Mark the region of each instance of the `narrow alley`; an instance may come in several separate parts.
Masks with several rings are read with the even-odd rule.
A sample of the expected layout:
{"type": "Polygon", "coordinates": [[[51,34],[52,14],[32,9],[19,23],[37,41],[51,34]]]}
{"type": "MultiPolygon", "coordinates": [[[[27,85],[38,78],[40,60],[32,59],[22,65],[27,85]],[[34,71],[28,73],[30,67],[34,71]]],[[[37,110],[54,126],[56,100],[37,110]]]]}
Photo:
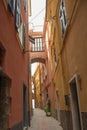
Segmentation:
{"type": "Polygon", "coordinates": [[[87,95],[87,32],[87,0],[0,0],[0,130],[87,130],[87,101],[86,103],[87,95]],[[33,109],[33,114],[31,113],[33,109]]]}
{"type": "Polygon", "coordinates": [[[32,114],[34,114],[32,118],[31,125],[31,127],[27,130],[63,130],[61,126],[59,124],[57,120],[56,120],[52,117],[47,117],[44,111],[40,109],[36,108],[35,110],[34,108],[34,113],[32,114]]]}

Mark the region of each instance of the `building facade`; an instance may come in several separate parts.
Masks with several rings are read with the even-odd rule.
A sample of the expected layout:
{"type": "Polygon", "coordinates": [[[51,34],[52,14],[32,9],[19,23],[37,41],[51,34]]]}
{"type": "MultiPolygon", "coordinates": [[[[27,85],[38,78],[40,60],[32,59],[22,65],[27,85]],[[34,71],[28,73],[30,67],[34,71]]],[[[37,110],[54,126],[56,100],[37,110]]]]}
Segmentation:
{"type": "Polygon", "coordinates": [[[56,118],[60,121],[62,126],[63,126],[64,130],[86,130],[87,118],[87,107],[85,101],[87,92],[86,89],[86,81],[87,83],[86,74],[87,67],[86,65],[87,63],[85,59],[86,59],[86,52],[87,44],[86,46],[87,37],[86,39],[87,31],[86,27],[87,19],[87,14],[86,10],[87,8],[87,4],[86,0],[80,1],[82,0],[75,0],[71,1],[67,0],[57,0],[53,1],[51,0],[47,1],[46,14],[46,18],[45,22],[47,25],[47,30],[49,30],[48,37],[48,39],[50,47],[50,51],[52,62],[52,77],[54,85],[55,101],[55,118],[56,118]]]}
{"type": "Polygon", "coordinates": [[[35,97],[34,95],[35,99],[35,107],[37,108],[41,108],[41,94],[40,96],[41,92],[40,88],[41,90],[41,86],[40,73],[40,65],[38,65],[36,69],[33,77],[34,81],[33,80],[34,84],[34,93],[35,97]]]}
{"type": "Polygon", "coordinates": [[[47,97],[48,99],[48,94],[47,81],[48,77],[47,79],[47,70],[45,64],[40,63],[40,72],[41,86],[41,108],[44,109],[46,105],[47,97]]]}
{"type": "MultiPolygon", "coordinates": [[[[41,82],[40,80],[41,86],[40,85],[41,89],[41,94],[40,92],[41,100],[41,108],[43,108],[47,105],[46,104],[48,97],[49,97],[51,101],[51,105],[52,111],[53,113],[54,104],[54,100],[53,85],[51,72],[51,59],[49,51],[49,45],[47,41],[48,40],[44,38],[46,37],[44,37],[46,29],[44,27],[44,32],[33,32],[33,30],[30,30],[29,33],[31,37],[34,37],[31,39],[30,52],[30,59],[31,63],[39,62],[40,64],[40,72],[41,82]],[[33,39],[35,39],[35,43],[32,42],[33,39]]],[[[44,26],[46,26],[45,24],[44,26]]]]}
{"type": "Polygon", "coordinates": [[[45,100],[45,106],[47,101],[48,97],[50,100],[51,113],[54,117],[55,113],[55,107],[54,103],[55,105],[54,92],[54,85],[52,77],[53,72],[52,71],[52,60],[51,53],[51,49],[50,42],[51,44],[50,33],[51,35],[50,30],[51,29],[49,24],[46,19],[45,17],[45,21],[46,20],[44,24],[43,35],[43,39],[45,43],[46,49],[45,48],[47,55],[47,56],[45,64],[43,67],[44,69],[44,76],[45,78],[43,80],[43,85],[44,85],[42,89],[44,90],[45,96],[44,95],[45,99],[44,102],[45,100]]]}
{"type": "Polygon", "coordinates": [[[29,86],[28,71],[29,73],[28,66],[28,54],[26,53],[25,52],[29,45],[28,38],[28,5],[27,0],[12,0],[14,1],[8,0],[1,0],[0,3],[0,14],[1,18],[0,23],[0,129],[7,130],[7,129],[12,130],[21,130],[29,125],[29,102],[28,98],[29,94],[29,86]]]}

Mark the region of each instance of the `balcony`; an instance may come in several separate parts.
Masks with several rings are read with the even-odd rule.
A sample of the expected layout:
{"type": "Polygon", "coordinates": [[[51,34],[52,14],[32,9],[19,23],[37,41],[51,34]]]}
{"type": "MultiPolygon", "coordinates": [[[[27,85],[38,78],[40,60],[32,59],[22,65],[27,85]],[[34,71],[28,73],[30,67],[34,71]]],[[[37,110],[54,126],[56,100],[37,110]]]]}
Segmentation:
{"type": "Polygon", "coordinates": [[[35,47],[31,47],[31,52],[41,52],[45,51],[45,47],[41,46],[43,47],[37,47],[33,46],[35,47]]]}
{"type": "Polygon", "coordinates": [[[45,48],[43,42],[43,37],[34,37],[35,39],[35,43],[33,45],[32,43],[30,49],[31,51],[32,52],[41,52],[45,51],[45,48]]]}

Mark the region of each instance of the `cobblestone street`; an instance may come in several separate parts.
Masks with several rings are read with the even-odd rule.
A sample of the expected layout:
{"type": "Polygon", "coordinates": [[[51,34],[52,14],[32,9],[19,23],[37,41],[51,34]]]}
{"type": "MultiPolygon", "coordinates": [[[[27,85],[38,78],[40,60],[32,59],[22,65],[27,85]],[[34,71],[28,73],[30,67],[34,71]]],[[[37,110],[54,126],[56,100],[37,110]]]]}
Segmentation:
{"type": "Polygon", "coordinates": [[[34,109],[34,116],[32,117],[31,124],[31,128],[30,126],[28,130],[63,130],[61,126],[59,124],[57,120],[56,120],[52,117],[47,117],[44,111],[40,109],[34,109]]]}

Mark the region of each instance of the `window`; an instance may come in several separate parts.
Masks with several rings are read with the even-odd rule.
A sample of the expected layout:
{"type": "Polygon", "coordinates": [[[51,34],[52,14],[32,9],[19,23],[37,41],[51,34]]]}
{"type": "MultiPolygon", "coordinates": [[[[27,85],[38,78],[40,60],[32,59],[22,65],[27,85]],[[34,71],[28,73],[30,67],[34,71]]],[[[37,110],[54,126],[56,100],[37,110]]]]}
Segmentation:
{"type": "Polygon", "coordinates": [[[44,51],[43,42],[43,38],[41,37],[34,37],[35,39],[35,44],[32,44],[31,51],[33,51],[38,52],[36,51],[40,52],[38,51],[44,51]]]}
{"type": "Polygon", "coordinates": [[[6,0],[8,5],[9,10],[12,14],[13,15],[14,15],[15,9],[15,0],[6,0]]]}
{"type": "Polygon", "coordinates": [[[16,14],[15,13],[15,1],[17,0],[4,0],[4,4],[5,4],[7,10],[7,6],[9,10],[12,15],[16,14]]]}
{"type": "Polygon", "coordinates": [[[59,13],[61,26],[62,32],[63,37],[67,26],[67,22],[66,13],[64,0],[61,0],[60,11],[60,15],[59,13]]]}
{"type": "Polygon", "coordinates": [[[20,14],[20,0],[16,0],[15,7],[15,25],[17,32],[18,30],[18,29],[20,25],[20,19],[21,21],[20,14]]]}
{"type": "Polygon", "coordinates": [[[20,25],[18,33],[21,45],[22,45],[23,51],[25,50],[25,24],[24,23],[20,23],[22,24],[20,25]]]}

